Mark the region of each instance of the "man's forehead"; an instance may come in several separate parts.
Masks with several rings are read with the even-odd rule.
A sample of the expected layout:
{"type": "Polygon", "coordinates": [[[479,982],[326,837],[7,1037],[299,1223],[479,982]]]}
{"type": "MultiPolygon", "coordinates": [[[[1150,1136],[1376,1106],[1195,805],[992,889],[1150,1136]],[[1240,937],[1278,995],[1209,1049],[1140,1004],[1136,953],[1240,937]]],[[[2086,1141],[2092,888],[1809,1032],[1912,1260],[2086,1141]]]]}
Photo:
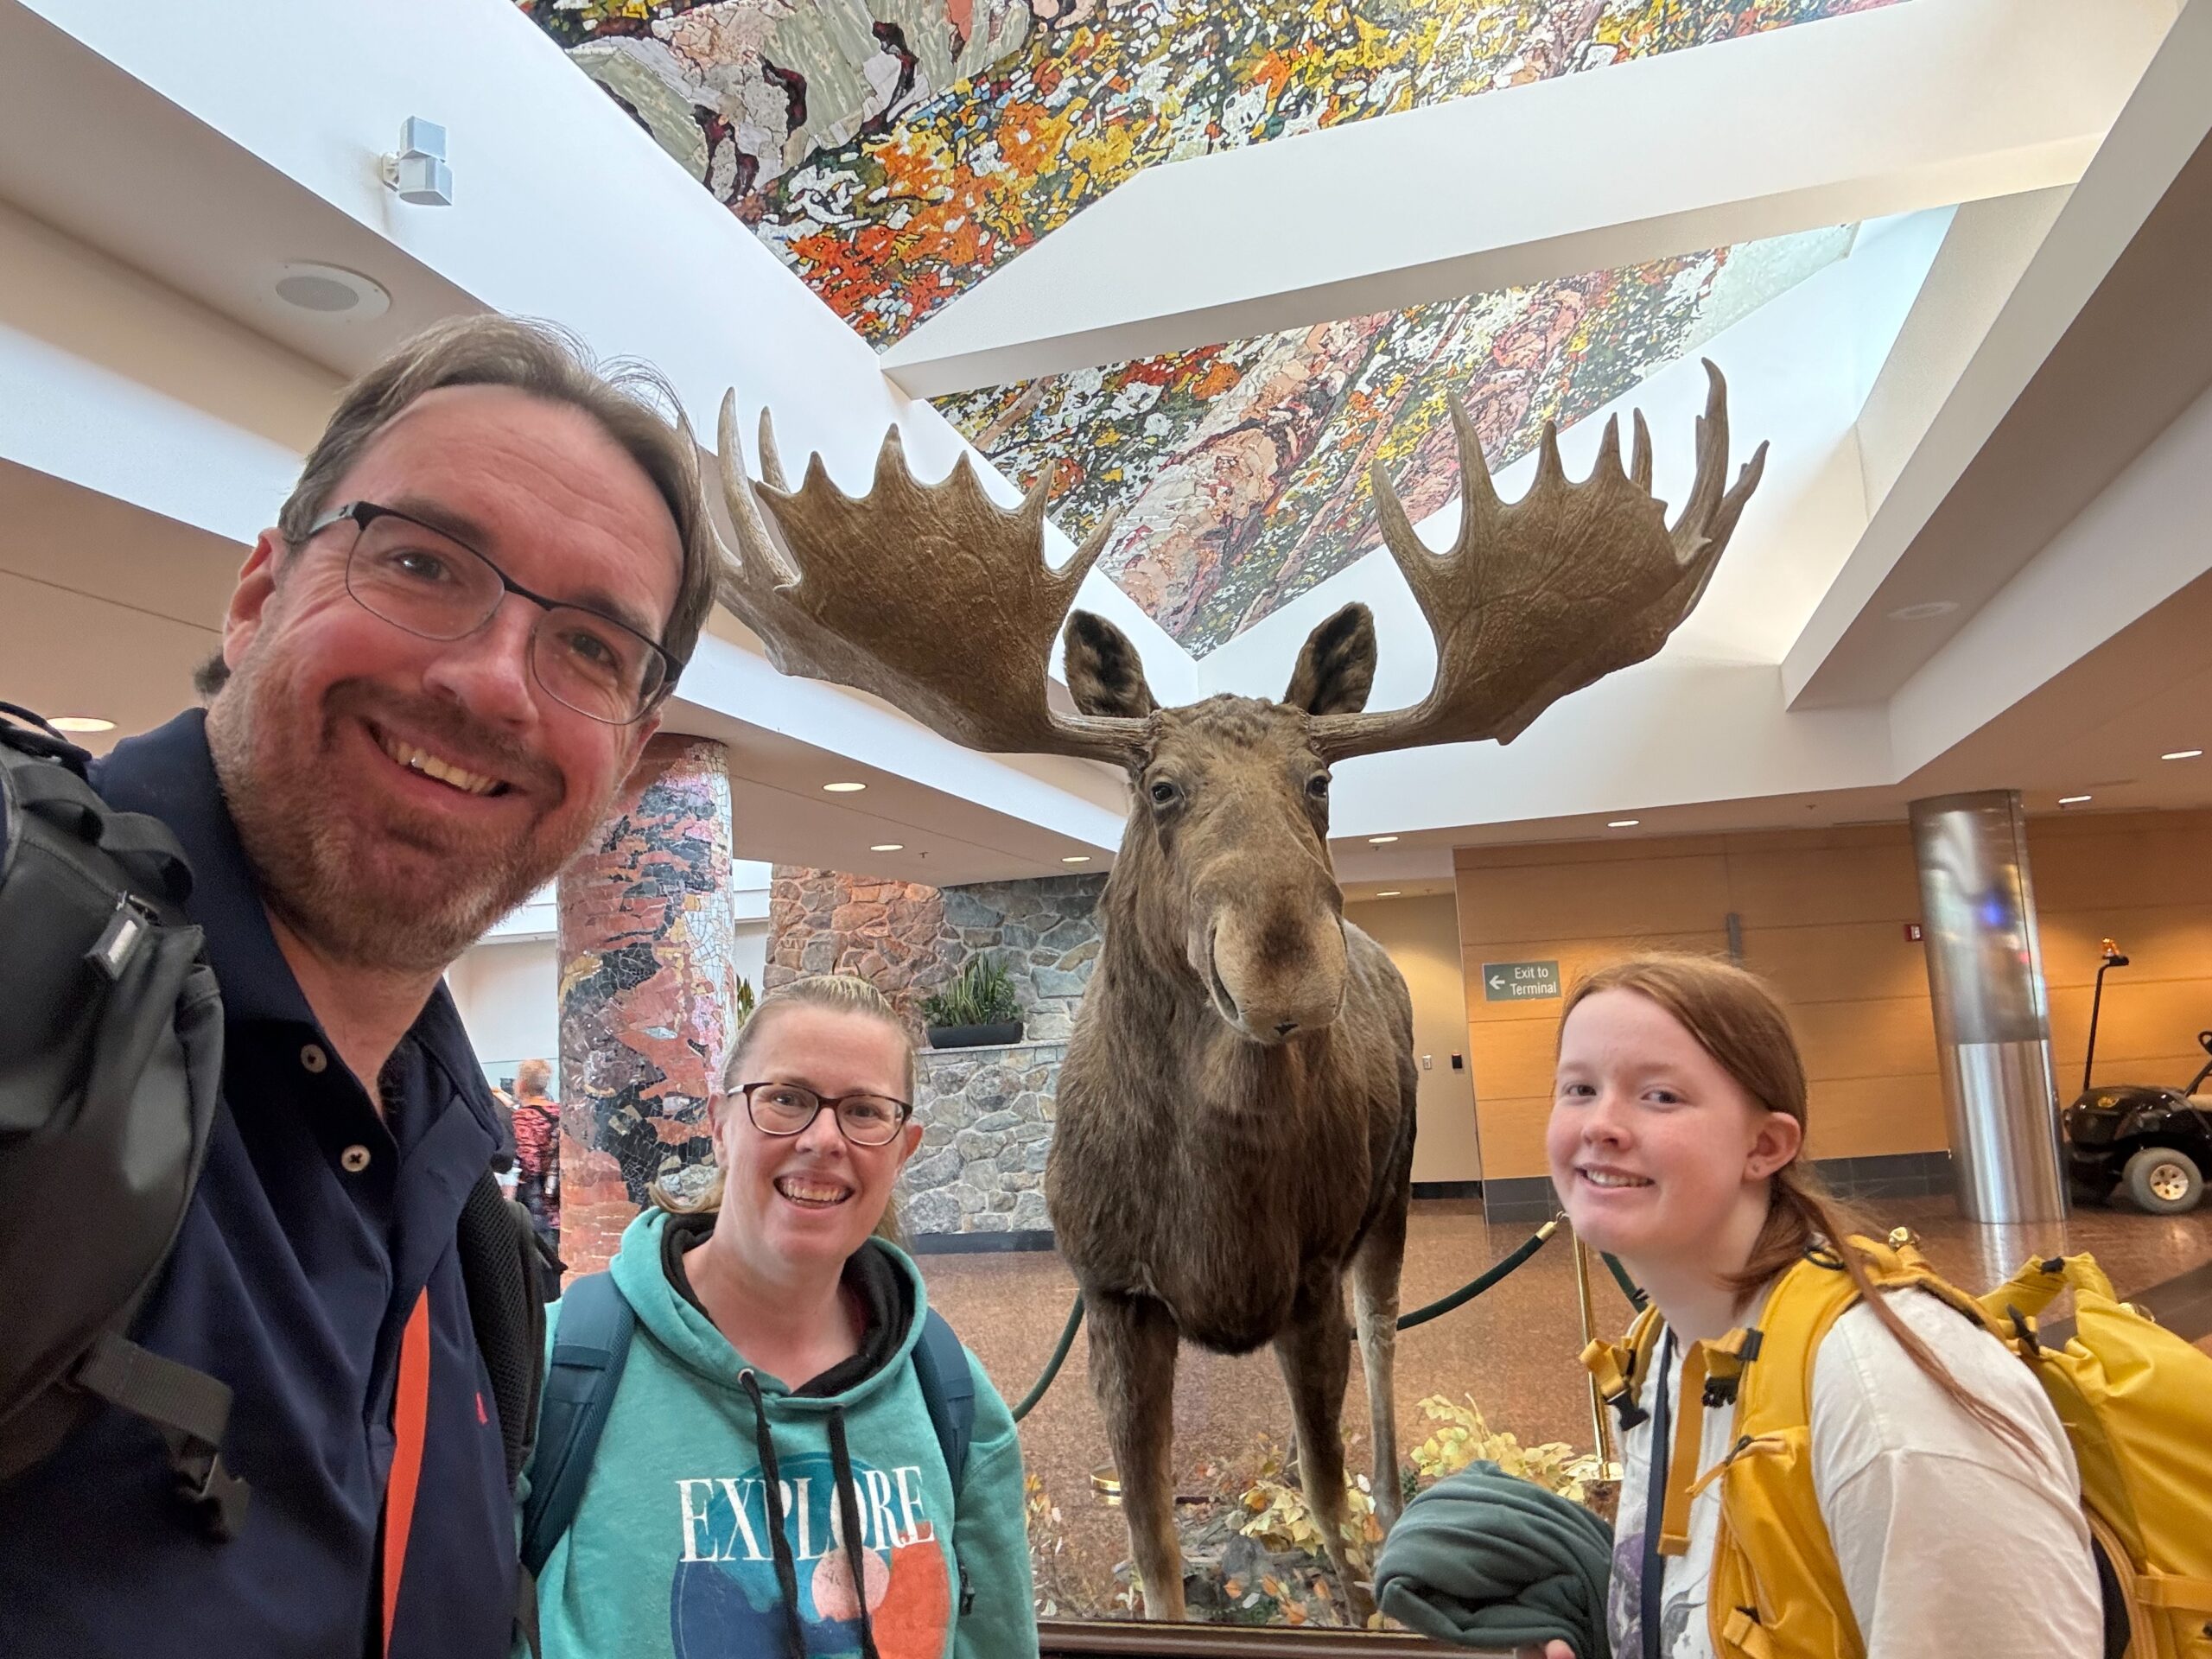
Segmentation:
{"type": "Polygon", "coordinates": [[[590,602],[580,582],[600,594],[631,594],[620,610],[646,609],[651,636],[672,610],[680,588],[683,551],[672,514],[651,476],[595,417],[579,408],[505,386],[469,385],[437,388],[410,402],[366,443],[332,494],[331,503],[365,499],[405,511],[423,509],[429,520],[500,560],[524,586],[565,582],[554,595],[590,602]]]}

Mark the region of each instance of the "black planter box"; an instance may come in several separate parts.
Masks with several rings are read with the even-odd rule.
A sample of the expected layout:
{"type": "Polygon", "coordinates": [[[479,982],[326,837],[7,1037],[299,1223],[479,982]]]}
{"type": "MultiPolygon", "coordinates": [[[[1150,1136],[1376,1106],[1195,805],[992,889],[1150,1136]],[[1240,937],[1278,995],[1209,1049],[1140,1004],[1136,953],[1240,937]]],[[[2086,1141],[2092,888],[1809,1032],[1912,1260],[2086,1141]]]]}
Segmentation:
{"type": "Polygon", "coordinates": [[[1017,1020],[991,1024],[927,1027],[928,1044],[933,1050],[940,1050],[1013,1045],[1021,1040],[1024,1027],[1017,1020]]]}

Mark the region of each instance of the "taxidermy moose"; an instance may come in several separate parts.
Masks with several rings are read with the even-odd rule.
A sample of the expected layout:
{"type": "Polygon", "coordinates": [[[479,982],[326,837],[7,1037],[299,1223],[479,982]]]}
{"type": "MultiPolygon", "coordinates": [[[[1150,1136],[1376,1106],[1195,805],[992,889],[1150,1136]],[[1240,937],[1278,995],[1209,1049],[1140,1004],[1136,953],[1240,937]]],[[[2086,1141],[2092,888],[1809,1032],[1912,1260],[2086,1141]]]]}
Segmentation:
{"type": "Polygon", "coordinates": [[[816,455],[796,490],[786,484],[763,412],[760,485],[747,476],[730,397],[721,410],[720,472],[738,543],[721,577],[721,600],[760,635],[779,670],[874,692],[948,738],[982,751],[1053,753],[1115,762],[1129,774],[1132,810],[1103,899],[1103,948],[1063,1063],[1046,1191],[1057,1239],[1089,1306],[1090,1374],[1117,1468],[1147,1614],[1184,1615],[1183,1568],[1172,1520],[1172,1395],[1179,1340],[1236,1355],[1272,1343],[1293,1402],[1300,1478],[1356,1611],[1372,1605],[1354,1581],[1341,1537],[1347,1504],[1339,1420],[1352,1345],[1342,1284],[1351,1276],[1376,1452],[1372,1491],[1385,1526],[1401,1508],[1392,1375],[1417,1088],[1408,991],[1380,946],[1344,920],[1327,842],[1332,762],[1417,745],[1513,739],[1557,699],[1655,652],[1699,600],[1764,467],[1764,444],[1730,487],[1724,381],[1712,365],[1690,499],[1671,531],[1651,491],[1650,445],[1640,414],[1627,471],[1612,423],[1591,477],[1570,484],[1548,423],[1533,486],[1510,506],[1496,496],[1471,421],[1453,404],[1464,495],[1457,543],[1441,556],[1425,548],[1378,463],[1373,486],[1385,541],[1433,629],[1439,659],[1433,689],[1417,707],[1365,714],[1377,653],[1370,613],[1351,604],[1313,630],[1280,702],[1222,695],[1183,708],[1159,708],[1126,637],[1088,612],[1068,617],[1064,641],[1071,715],[1047,698],[1051,640],[1109,532],[1102,524],[1062,570],[1045,563],[1046,479],[1014,510],[993,503],[965,459],[935,486],[914,480],[893,428],[866,497],[844,495],[816,455]]]}

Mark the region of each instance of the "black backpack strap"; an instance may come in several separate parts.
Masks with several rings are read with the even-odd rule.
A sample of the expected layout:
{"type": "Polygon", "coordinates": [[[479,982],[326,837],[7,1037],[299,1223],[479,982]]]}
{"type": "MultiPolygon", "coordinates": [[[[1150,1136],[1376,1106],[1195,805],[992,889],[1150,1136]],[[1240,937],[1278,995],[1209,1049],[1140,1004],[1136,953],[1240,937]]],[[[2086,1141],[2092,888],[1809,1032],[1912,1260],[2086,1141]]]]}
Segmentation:
{"type": "Polygon", "coordinates": [[[545,1325],[538,1249],[534,1227],[526,1211],[509,1199],[489,1171],[479,1176],[464,1204],[457,1230],[457,1249],[462,1269],[473,1330],[497,1406],[510,1483],[518,1476],[531,1456],[543,1376],[545,1325]]]}
{"type": "Polygon", "coordinates": [[[543,1392],[530,1492],[524,1503],[520,1559],[532,1580],[540,1573],[555,1544],[571,1523],[580,1503],[596,1448],[618,1390],[635,1326],[635,1313],[607,1273],[583,1276],[570,1284],[560,1305],[560,1316],[543,1392]]]}
{"type": "Polygon", "coordinates": [[[209,1532],[220,1541],[235,1536],[245,1518],[249,1496],[247,1484],[223,1467],[220,1446],[232,1398],[232,1388],[206,1373],[164,1357],[110,1332],[102,1333],[76,1366],[72,1380],[78,1388],[151,1423],[162,1435],[181,1495],[200,1516],[209,1532]]]}

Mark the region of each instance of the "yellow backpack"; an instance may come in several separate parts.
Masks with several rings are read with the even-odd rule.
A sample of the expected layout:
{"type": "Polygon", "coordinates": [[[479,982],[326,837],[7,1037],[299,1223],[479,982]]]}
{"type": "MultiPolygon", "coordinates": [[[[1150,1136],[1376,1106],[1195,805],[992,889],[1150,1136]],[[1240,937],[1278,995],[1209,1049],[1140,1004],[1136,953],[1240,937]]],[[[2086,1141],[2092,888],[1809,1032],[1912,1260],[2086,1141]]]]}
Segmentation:
{"type": "MultiPolygon", "coordinates": [[[[1983,1325],[2036,1372],[2063,1425],[2075,1455],[2106,1597],[2108,1655],[2133,1659],[2212,1659],[2212,1358],[2121,1301],[2089,1255],[2031,1262],[2005,1284],[1977,1300],[1935,1274],[1901,1229],[1885,1243],[1853,1239],[1878,1287],[1920,1286],[1983,1325]],[[2069,1286],[2075,1291],[2075,1334],[2061,1348],[2039,1339],[2035,1319],[2069,1286]]],[[[1721,1659],[1863,1659],[1864,1647],[1815,1498],[1809,1447],[1814,1354],[1834,1321],[1860,1299],[1858,1287],[1834,1255],[1816,1251],[1783,1274],[1770,1294],[1758,1325],[1691,1346],[1686,1353],[1662,1514],[1646,1522],[1659,1528],[1661,1554],[1686,1552],[1691,1498],[1717,1479],[1722,1510],[1709,1589],[1711,1637],[1721,1659]],[[1689,1407],[1701,1398],[1708,1408],[1733,1401],[1732,1449],[1718,1465],[1700,1471],[1702,1412],[1689,1407]]],[[[1662,1324],[1654,1307],[1638,1317],[1623,1344],[1592,1342],[1582,1358],[1628,1427],[1643,1419],[1634,1402],[1637,1382],[1657,1351],[1662,1324]]]]}

